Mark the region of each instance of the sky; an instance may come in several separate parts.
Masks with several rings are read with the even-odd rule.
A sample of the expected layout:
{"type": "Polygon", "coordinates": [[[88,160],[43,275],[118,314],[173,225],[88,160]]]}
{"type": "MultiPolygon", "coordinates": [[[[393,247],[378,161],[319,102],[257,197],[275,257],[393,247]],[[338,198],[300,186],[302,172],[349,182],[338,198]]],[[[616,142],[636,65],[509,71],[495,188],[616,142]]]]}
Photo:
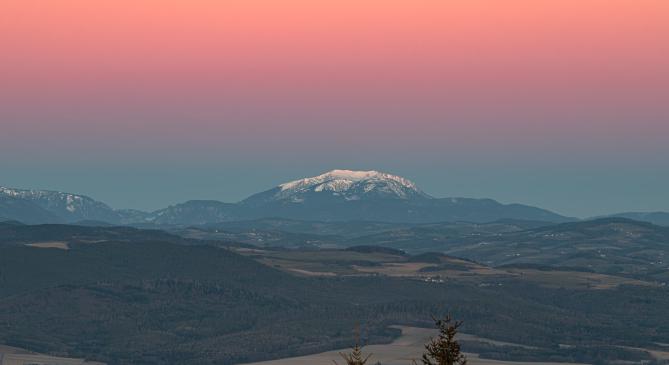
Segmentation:
{"type": "Polygon", "coordinates": [[[621,211],[669,211],[669,6],[667,0],[250,0],[3,0],[0,4],[0,185],[84,193],[118,208],[156,209],[190,199],[214,199],[233,202],[286,181],[337,169],[381,170],[407,177],[436,197],[485,197],[540,206],[567,215],[585,217],[621,211]]]}

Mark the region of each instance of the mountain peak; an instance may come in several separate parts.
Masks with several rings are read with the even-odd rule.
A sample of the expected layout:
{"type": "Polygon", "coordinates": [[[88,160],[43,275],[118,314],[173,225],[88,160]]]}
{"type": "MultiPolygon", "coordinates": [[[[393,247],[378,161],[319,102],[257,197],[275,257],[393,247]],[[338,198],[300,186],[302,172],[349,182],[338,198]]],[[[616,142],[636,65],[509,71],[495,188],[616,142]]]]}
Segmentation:
{"type": "Polygon", "coordinates": [[[339,169],[335,169],[317,176],[308,178],[305,178],[289,182],[279,185],[282,190],[288,190],[303,185],[335,180],[343,180],[352,182],[356,182],[373,179],[385,179],[383,178],[393,179],[397,181],[402,180],[408,184],[406,185],[414,185],[411,182],[398,176],[387,174],[372,170],[370,171],[360,171],[339,169]]]}
{"type": "Polygon", "coordinates": [[[334,196],[338,196],[348,200],[359,200],[369,197],[389,198],[394,199],[429,198],[427,194],[423,193],[413,182],[402,177],[377,171],[361,171],[336,169],[314,177],[305,178],[285,183],[278,186],[278,190],[273,197],[277,200],[290,198],[296,202],[302,201],[304,193],[320,193],[327,192],[334,196]]]}

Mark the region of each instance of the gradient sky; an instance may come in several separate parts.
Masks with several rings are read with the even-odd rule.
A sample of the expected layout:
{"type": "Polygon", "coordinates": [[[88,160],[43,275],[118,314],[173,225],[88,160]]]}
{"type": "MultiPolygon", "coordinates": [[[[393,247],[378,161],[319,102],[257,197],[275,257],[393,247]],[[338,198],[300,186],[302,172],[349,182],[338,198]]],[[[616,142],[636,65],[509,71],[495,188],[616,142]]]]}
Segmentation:
{"type": "Polygon", "coordinates": [[[193,198],[234,201],[282,182],[336,168],[377,169],[403,175],[434,196],[492,197],[501,201],[526,203],[581,217],[630,210],[669,210],[669,0],[340,0],[3,0],[0,4],[0,185],[63,190],[87,194],[117,207],[154,209],[193,198]]]}

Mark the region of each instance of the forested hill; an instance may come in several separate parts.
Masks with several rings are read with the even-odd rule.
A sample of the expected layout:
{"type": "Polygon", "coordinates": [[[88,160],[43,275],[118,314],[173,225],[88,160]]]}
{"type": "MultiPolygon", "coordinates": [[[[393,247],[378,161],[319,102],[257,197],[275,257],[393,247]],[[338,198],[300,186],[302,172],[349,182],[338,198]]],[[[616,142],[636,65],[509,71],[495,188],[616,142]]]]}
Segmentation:
{"type": "MultiPolygon", "coordinates": [[[[96,241],[93,229],[82,243],[66,246],[26,246],[24,242],[7,240],[0,247],[0,343],[54,355],[78,357],[120,365],[177,364],[232,364],[311,353],[351,345],[355,323],[364,325],[369,334],[369,342],[389,341],[398,333],[388,326],[396,324],[431,325],[430,316],[448,311],[465,320],[467,332],[493,339],[538,347],[513,355],[519,358],[587,362],[595,357],[603,359],[616,358],[622,349],[610,345],[649,347],[656,343],[669,343],[669,295],[664,287],[623,286],[607,290],[577,290],[544,287],[520,280],[485,281],[480,285],[457,281],[439,283],[382,276],[354,277],[309,277],[292,275],[255,261],[252,256],[244,257],[225,249],[190,240],[187,245],[170,242],[170,236],[158,232],[140,231],[131,239],[116,242],[103,231],[96,241]],[[573,346],[567,350],[553,349],[556,342],[573,346]]],[[[62,226],[22,227],[23,231],[34,229],[37,237],[56,237],[68,241],[62,226]],[[57,233],[48,233],[49,227],[56,229],[57,233]]],[[[486,349],[489,356],[500,356],[496,349],[486,349]]]]}

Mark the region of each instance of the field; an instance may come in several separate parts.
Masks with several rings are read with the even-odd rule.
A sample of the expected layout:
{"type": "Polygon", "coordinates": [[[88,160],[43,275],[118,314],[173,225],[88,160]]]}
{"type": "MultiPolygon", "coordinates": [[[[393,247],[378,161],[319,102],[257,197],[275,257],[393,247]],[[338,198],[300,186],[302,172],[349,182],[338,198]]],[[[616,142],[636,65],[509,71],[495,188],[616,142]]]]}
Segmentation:
{"type": "Polygon", "coordinates": [[[20,348],[8,346],[0,345],[0,364],[5,365],[23,364],[40,365],[107,365],[99,362],[90,362],[80,359],[57,357],[50,356],[33,352],[20,348]]]}
{"type": "MultiPolygon", "coordinates": [[[[407,365],[411,364],[412,359],[418,359],[423,350],[424,343],[428,341],[430,337],[436,334],[435,330],[421,328],[409,327],[401,327],[403,335],[396,340],[389,344],[381,345],[373,345],[363,348],[366,354],[374,354],[369,363],[376,364],[377,361],[384,365],[407,365]]],[[[308,356],[289,358],[271,361],[253,363],[247,365],[332,365],[334,360],[342,363],[339,353],[347,351],[345,348],[344,350],[325,352],[318,354],[308,356]]],[[[468,364],[475,365],[569,365],[565,363],[531,362],[511,362],[482,359],[478,358],[476,354],[468,354],[468,364]]],[[[463,335],[462,340],[474,340],[482,342],[489,342],[496,345],[517,346],[521,346],[479,338],[475,336],[463,335]]]]}
{"type": "Polygon", "coordinates": [[[65,250],[69,250],[69,246],[67,242],[38,242],[40,243],[27,244],[27,246],[38,248],[53,248],[65,250]]]}
{"type": "Polygon", "coordinates": [[[520,281],[533,283],[548,288],[592,289],[596,290],[613,289],[623,285],[657,287],[658,283],[619,276],[567,269],[546,268],[538,269],[530,267],[525,268],[511,267],[493,268],[478,263],[434,253],[428,253],[416,256],[399,255],[386,252],[358,252],[347,250],[329,250],[305,251],[237,248],[237,252],[253,259],[270,267],[296,275],[316,277],[351,276],[382,276],[412,279],[431,282],[442,282],[446,280],[485,286],[511,281],[520,281]]]}

